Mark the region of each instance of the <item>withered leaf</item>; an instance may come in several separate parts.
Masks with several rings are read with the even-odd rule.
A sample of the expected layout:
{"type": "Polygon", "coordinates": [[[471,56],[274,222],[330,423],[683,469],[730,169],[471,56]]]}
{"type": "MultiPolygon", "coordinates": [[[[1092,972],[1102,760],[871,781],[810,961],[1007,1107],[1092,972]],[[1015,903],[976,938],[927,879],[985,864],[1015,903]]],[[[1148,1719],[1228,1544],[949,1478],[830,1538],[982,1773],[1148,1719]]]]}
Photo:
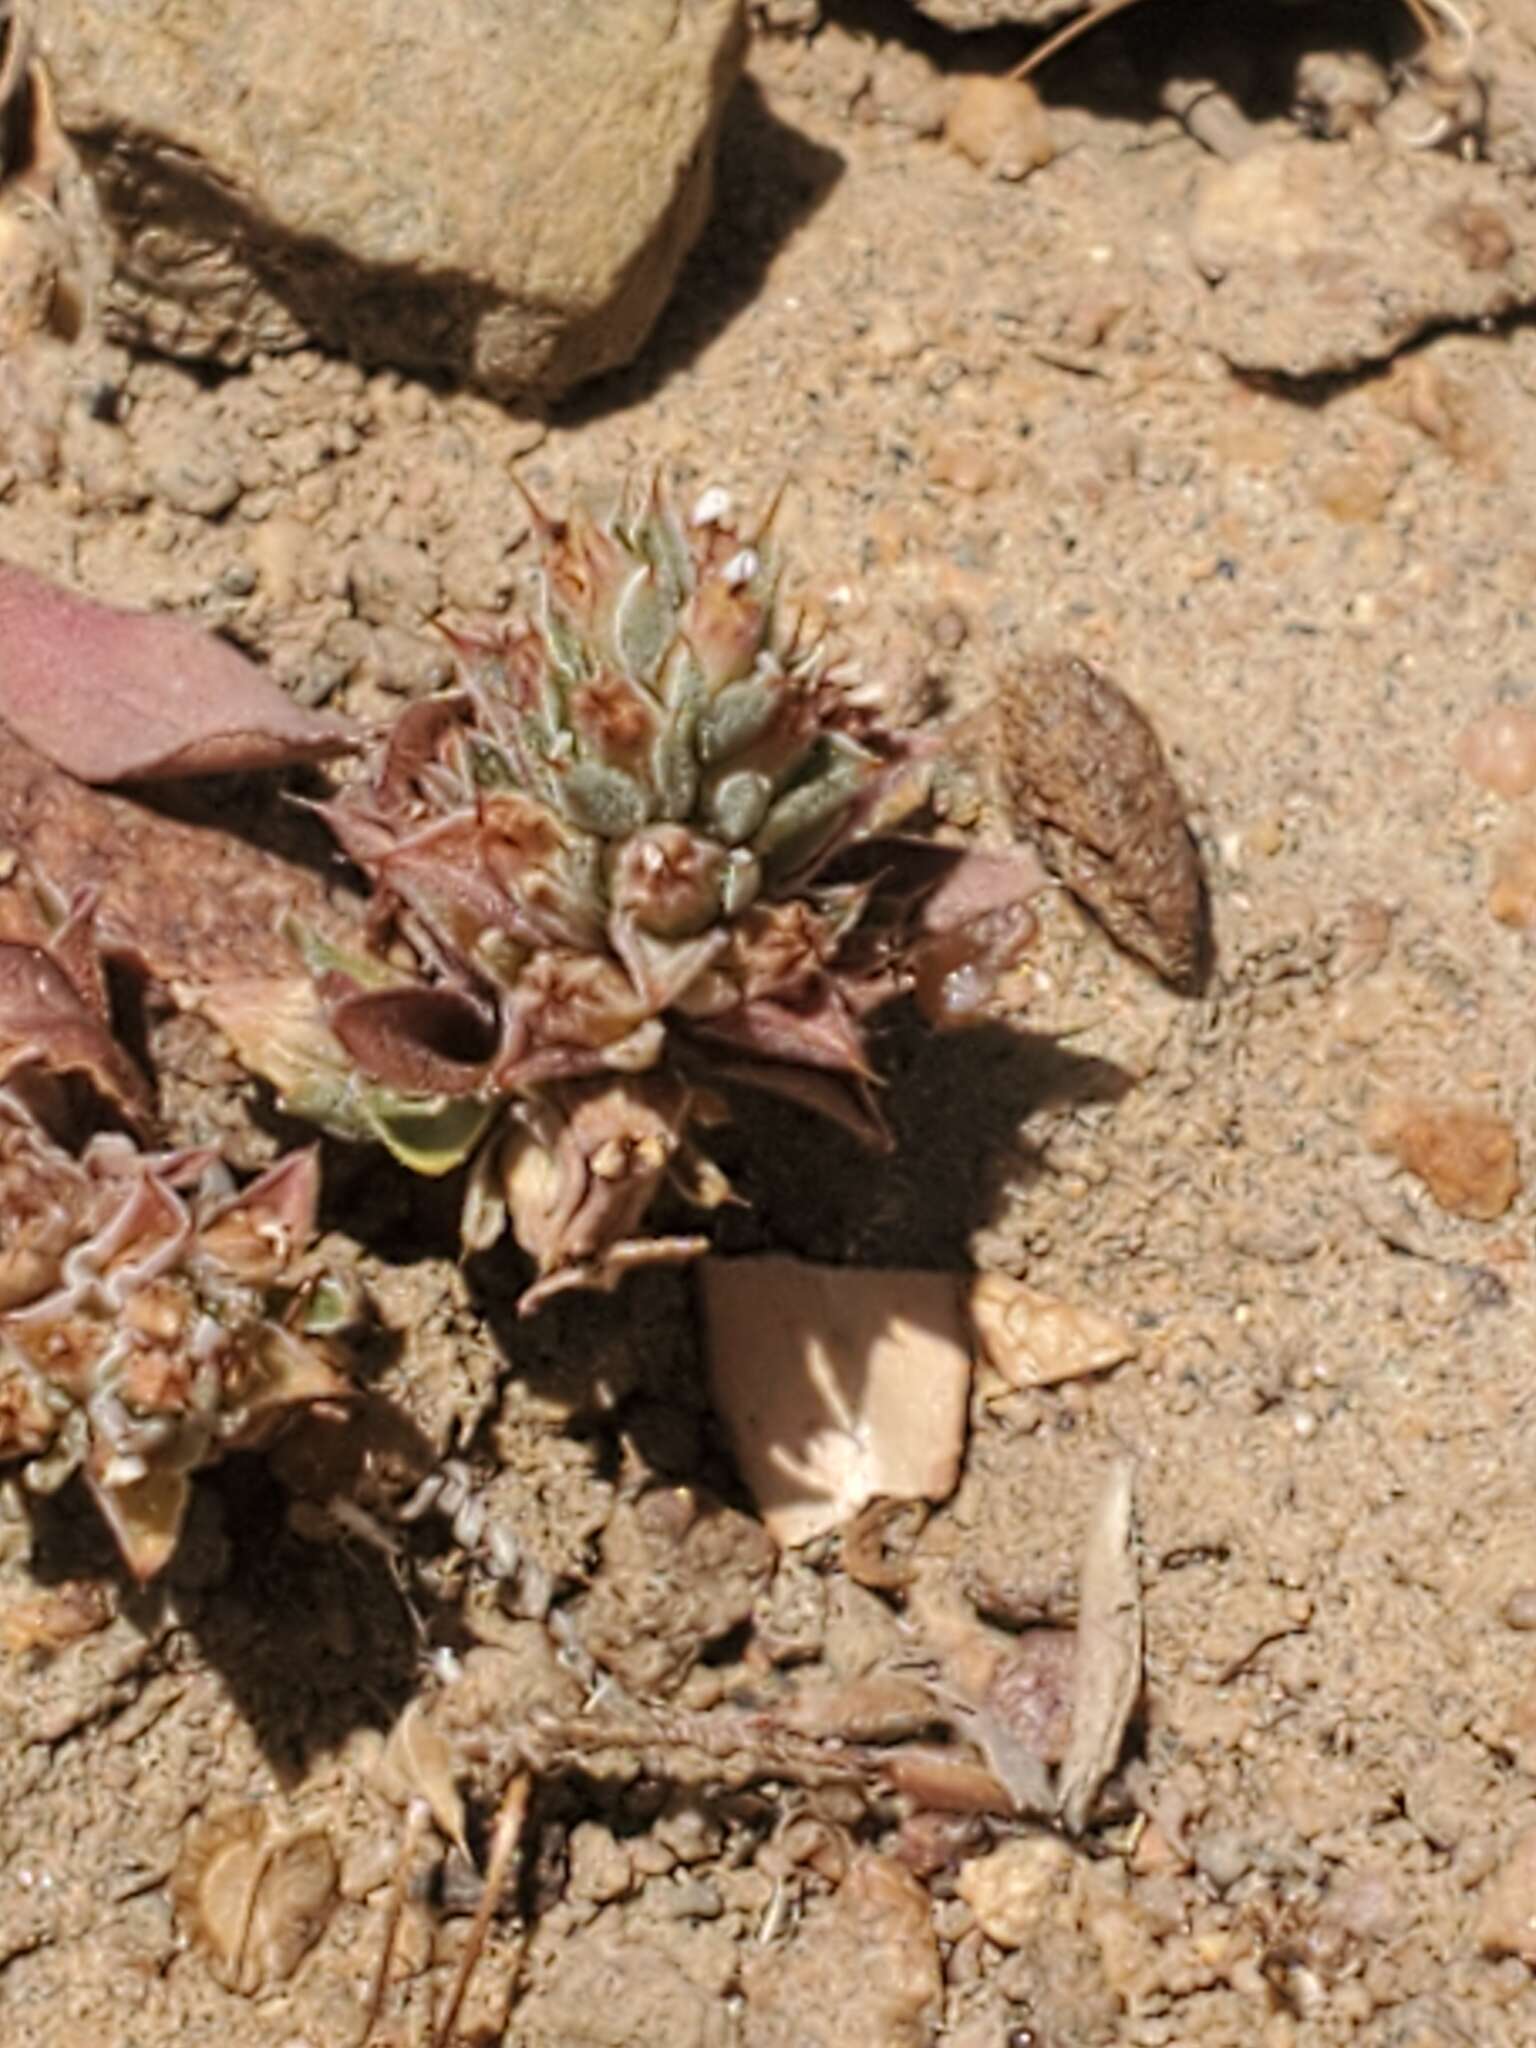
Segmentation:
{"type": "MultiPolygon", "coordinates": [[[[496,1050],[495,1027],[478,1004],[457,988],[421,984],[360,990],[338,975],[326,979],[343,987],[328,1007],[328,1023],[340,1043],[367,1075],[395,1088],[419,1095],[470,1095],[487,1084],[489,1063],[496,1050]]],[[[332,990],[322,982],[322,997],[330,997],[332,990]]]]}
{"type": "Polygon", "coordinates": [[[1071,1833],[1081,1832],[1099,1792],[1118,1760],[1126,1729],[1141,1690],[1143,1646],[1142,1595],[1132,1536],[1133,1467],[1122,1459],[1112,1469],[1093,1512],[1085,1542],[1080,1589],[1076,1678],[1070,1742],[1058,1783],[1058,1801],[1064,1824],[1071,1833]]]}
{"type": "Polygon", "coordinates": [[[1049,866],[1123,948],[1149,963],[1170,985],[1191,992],[1200,985],[1206,964],[1206,904],[1198,854],[1186,824],[1183,802],[1150,721],[1117,684],[1077,658],[1035,660],[1005,682],[997,701],[1003,793],[1020,823],[1038,839],[1049,866]]]}
{"type": "Polygon", "coordinates": [[[42,949],[29,945],[0,942],[0,1084],[22,1069],[35,1068],[51,1075],[82,1074],[98,1096],[129,1122],[141,1128],[153,1114],[153,1096],[146,1078],[115,1039],[107,1023],[89,1009],[61,967],[42,949]]]}
{"type": "Polygon", "coordinates": [[[465,1807],[455,1781],[455,1759],[451,1745],[436,1726],[428,1720],[420,1698],[410,1702],[391,1731],[377,1765],[380,1788],[394,1803],[407,1808],[413,1799],[424,1799],[438,1828],[468,1860],[470,1853],[465,1834],[465,1807]]]}
{"type": "Polygon", "coordinates": [[[187,1836],[172,1879],[172,1895],[182,1928],[223,1985],[248,1997],[286,1981],[323,1932],[335,1902],[338,1869],[328,1836],[321,1830],[285,1835],[274,1832],[261,1808],[247,1805],[216,1811],[197,1822],[187,1836]]]}
{"type": "Polygon", "coordinates": [[[334,756],[355,743],[344,721],[298,706],[252,662],[223,640],[178,618],[125,611],[87,599],[15,565],[0,561],[0,719],[39,752],[84,781],[102,784],[271,767],[334,756]]]}
{"type": "Polygon", "coordinates": [[[105,952],[132,959],[161,983],[295,973],[299,956],[282,926],[293,913],[324,932],[344,929],[317,876],[226,833],[164,817],[119,796],[89,789],[16,738],[0,746],[0,845],[23,855],[66,901],[87,890],[95,899],[95,931],[105,952]]]}

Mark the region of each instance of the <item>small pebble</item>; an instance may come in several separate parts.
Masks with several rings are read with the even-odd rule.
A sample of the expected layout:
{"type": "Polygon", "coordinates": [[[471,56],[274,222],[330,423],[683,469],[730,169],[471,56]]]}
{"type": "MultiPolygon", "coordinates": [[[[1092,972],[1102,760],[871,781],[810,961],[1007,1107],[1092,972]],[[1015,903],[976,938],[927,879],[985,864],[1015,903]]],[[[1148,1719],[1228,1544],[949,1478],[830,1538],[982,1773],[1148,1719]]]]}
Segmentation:
{"type": "Polygon", "coordinates": [[[213,518],[228,510],[242,494],[238,468],[228,448],[215,438],[178,422],[157,427],[137,440],[137,451],[145,474],[158,498],[176,511],[213,518]]]}
{"type": "Polygon", "coordinates": [[[1370,1119],[1369,1136],[1374,1149],[1393,1154],[1401,1165],[1422,1180],[1439,1206],[1450,1213],[1488,1222],[1504,1214],[1522,1187],[1517,1142],[1509,1123],[1496,1113],[1473,1107],[1409,1100],[1380,1104],[1370,1119]]]}
{"type": "Polygon", "coordinates": [[[1500,704],[1482,714],[1460,733],[1455,745],[1456,759],[1463,770],[1475,781],[1501,798],[1514,799],[1536,790],[1536,712],[1522,705],[1500,704]]]}
{"type": "Polygon", "coordinates": [[[1477,1922],[1477,1946],[1486,1955],[1514,1955],[1527,1964],[1536,1964],[1536,1829],[1529,1829],[1518,1838],[1503,1865],[1482,1892],[1477,1922]]]}
{"type": "Polygon", "coordinates": [[[572,1897],[600,1904],[621,1898],[633,1888],[634,1876],[628,1852],[607,1829],[594,1822],[581,1822],[571,1831],[568,1847],[569,1873],[566,1887],[572,1897]]]}
{"type": "Polygon", "coordinates": [[[1528,1585],[1513,1589],[1505,1601],[1502,1610],[1502,1618],[1507,1626],[1514,1630],[1525,1631],[1536,1631],[1536,1586],[1528,1585]]]}
{"type": "Polygon", "coordinates": [[[886,304],[876,313],[867,330],[865,340],[871,351],[887,363],[894,363],[915,357],[923,348],[923,341],[907,314],[898,308],[886,304]]]}
{"type": "Polygon", "coordinates": [[[931,622],[930,633],[934,644],[946,652],[956,652],[964,643],[968,634],[968,624],[963,614],[951,605],[939,612],[931,622]]]}
{"type": "Polygon", "coordinates": [[[973,1282],[968,1299],[970,1317],[987,1360],[1013,1387],[1050,1385],[1104,1371],[1137,1355],[1138,1340],[1121,1320],[1093,1307],[1071,1304],[1042,1293],[1003,1273],[986,1273],[973,1282]]]}
{"type": "Polygon", "coordinates": [[[1193,1851],[1196,1867],[1218,1891],[1227,1891],[1253,1867],[1254,1855],[1252,1844],[1236,1830],[1218,1828],[1201,1835],[1194,1844],[1193,1851]]]}
{"type": "Polygon", "coordinates": [[[443,687],[453,678],[453,659],[444,643],[386,625],[373,634],[370,651],[380,687],[393,693],[410,696],[425,695],[443,687]]]}
{"type": "Polygon", "coordinates": [[[989,490],[997,480],[997,465],[989,450],[979,442],[965,437],[942,442],[932,450],[927,467],[930,478],[968,495],[977,496],[989,490]]]}
{"type": "Polygon", "coordinates": [[[257,573],[252,564],[246,559],[239,559],[228,564],[219,575],[219,586],[226,594],[241,597],[250,595],[256,589],[257,573]]]}
{"type": "Polygon", "coordinates": [[[423,620],[434,616],[441,606],[441,583],[437,570],[422,550],[409,542],[376,533],[356,543],[349,557],[347,574],[351,599],[360,618],[380,626],[423,620]]]}
{"type": "Polygon", "coordinates": [[[1047,113],[1033,89],[1025,80],[975,75],[963,81],[951,105],[945,124],[945,138],[951,147],[994,177],[1015,181],[1050,163],[1055,153],[1047,113]]]}
{"type": "Polygon", "coordinates": [[[955,1887],[987,1937],[1003,1948],[1018,1948],[1030,1943],[1059,1918],[1074,1859],[1072,1851],[1054,1836],[1036,1835],[1005,1842],[989,1855],[963,1863],[955,1887]]]}
{"type": "Polygon", "coordinates": [[[718,1886],[712,1880],[688,1877],[678,1881],[662,1893],[662,1903],[666,1911],[677,1919],[713,1920],[720,1917],[724,1909],[723,1900],[718,1886]]]}

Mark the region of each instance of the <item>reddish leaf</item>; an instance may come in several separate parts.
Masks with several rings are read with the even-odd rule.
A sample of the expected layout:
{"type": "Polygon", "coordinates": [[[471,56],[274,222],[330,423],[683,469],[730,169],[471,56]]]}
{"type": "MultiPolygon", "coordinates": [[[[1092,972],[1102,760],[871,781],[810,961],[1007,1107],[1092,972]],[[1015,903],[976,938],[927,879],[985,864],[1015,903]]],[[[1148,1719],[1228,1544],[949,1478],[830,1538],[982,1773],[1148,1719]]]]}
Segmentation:
{"type": "Polygon", "coordinates": [[[108,1026],[87,1007],[61,967],[43,951],[30,945],[0,943],[0,1083],[23,1069],[37,1069],[52,1075],[79,1073],[125,1119],[141,1128],[152,1114],[153,1100],[147,1081],[113,1037],[108,1026]]]}
{"type": "Polygon", "coordinates": [[[712,1052],[709,1064],[710,1079],[744,1087],[788,1101],[843,1128],[859,1142],[880,1153],[892,1153],[895,1143],[868,1085],[804,1067],[766,1059],[722,1060],[712,1052]]]}
{"type": "Polygon", "coordinates": [[[327,1001],[327,1021],[339,1042],[367,1076],[416,1095],[468,1095],[482,1089],[488,1081],[488,1065],[496,1049],[495,1030],[482,1009],[463,993],[443,986],[416,985],[361,991],[340,975],[327,977],[320,988],[327,1001]]]}
{"type": "Polygon", "coordinates": [[[0,720],[54,762],[84,781],[104,784],[278,766],[336,755],[355,743],[343,721],[303,709],[231,645],[185,621],[103,606],[11,564],[0,562],[0,720]]]}
{"type": "Polygon", "coordinates": [[[284,927],[290,913],[324,935],[345,930],[317,876],[222,832],[162,817],[126,799],[87,788],[16,740],[0,745],[0,845],[21,854],[67,903],[83,890],[96,894],[95,929],[105,953],[131,958],[162,984],[215,981],[234,976],[292,976],[300,963],[284,927]]]}
{"type": "Polygon", "coordinates": [[[1000,852],[967,850],[956,854],[946,873],[923,902],[918,922],[925,933],[947,933],[962,928],[971,921],[1019,905],[1048,886],[1052,876],[1033,846],[1015,846],[1000,852]]]}

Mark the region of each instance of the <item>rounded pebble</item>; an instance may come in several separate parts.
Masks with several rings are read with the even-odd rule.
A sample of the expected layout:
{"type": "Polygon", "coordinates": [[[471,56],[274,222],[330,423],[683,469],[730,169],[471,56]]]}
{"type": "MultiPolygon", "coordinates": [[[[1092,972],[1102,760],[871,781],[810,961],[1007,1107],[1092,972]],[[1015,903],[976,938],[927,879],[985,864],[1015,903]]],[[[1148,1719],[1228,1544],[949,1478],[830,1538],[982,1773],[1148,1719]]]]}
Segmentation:
{"type": "Polygon", "coordinates": [[[1459,765],[1475,781],[1502,798],[1513,799],[1536,791],[1536,711],[1521,705],[1499,704],[1481,715],[1460,733],[1455,750],[1459,765]]]}

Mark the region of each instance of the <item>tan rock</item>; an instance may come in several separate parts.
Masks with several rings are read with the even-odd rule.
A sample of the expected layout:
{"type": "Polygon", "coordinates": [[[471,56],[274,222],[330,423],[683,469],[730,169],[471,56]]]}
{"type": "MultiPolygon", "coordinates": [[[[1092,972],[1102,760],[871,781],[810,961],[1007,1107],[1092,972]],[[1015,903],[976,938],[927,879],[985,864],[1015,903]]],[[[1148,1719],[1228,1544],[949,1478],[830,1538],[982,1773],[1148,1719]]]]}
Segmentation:
{"type": "Polygon", "coordinates": [[[1011,24],[1042,26],[1086,11],[1091,0],[912,0],[916,10],[949,29],[966,32],[1011,24]]]}
{"type": "Polygon", "coordinates": [[[1505,798],[1517,798],[1536,790],[1536,712],[1524,705],[1499,704],[1481,714],[1460,733],[1455,746],[1456,761],[1468,775],[1492,793],[1505,798]]]}
{"type": "Polygon", "coordinates": [[[1011,1949],[1033,1944],[1065,1914],[1074,1861],[1073,1851],[1057,1837],[1040,1833],[1005,1842],[989,1855],[966,1862],[960,1869],[956,1889],[971,1909],[983,1933],[1000,1946],[1011,1949]]]}
{"type": "Polygon", "coordinates": [[[1423,1180],[1437,1204],[1451,1213],[1487,1222],[1505,1213],[1521,1187],[1518,1147],[1513,1130],[1502,1116],[1477,1107],[1407,1099],[1379,1104],[1370,1121],[1370,1138],[1376,1149],[1392,1153],[1402,1166],[1423,1180]]]}
{"type": "Polygon", "coordinates": [[[1213,165],[1202,177],[1189,233],[1191,255],[1212,286],[1204,323],[1208,342],[1238,368],[1300,376],[1346,371],[1386,359],[1428,326],[1496,318],[1536,297],[1536,205],[1491,165],[1466,163],[1427,151],[1385,155],[1362,177],[1358,153],[1349,142],[1288,142],[1265,145],[1236,162],[1213,165]]]}
{"type": "Polygon", "coordinates": [[[1137,1355],[1139,1341],[1120,1319],[1093,1308],[1066,1303],[1001,1273],[980,1275],[969,1292],[970,1315],[986,1359],[1014,1387],[1049,1385],[1109,1369],[1137,1355]]]}
{"type": "Polygon", "coordinates": [[[1033,87],[1023,80],[977,74],[964,80],[952,101],[945,121],[944,136],[951,147],[993,176],[1016,181],[1049,163],[1055,153],[1048,115],[1033,87]]]}
{"type": "Polygon", "coordinates": [[[200,0],[199,6],[126,8],[97,0],[58,0],[41,21],[41,49],[58,89],[58,114],[84,159],[115,249],[105,312],[117,336],[174,354],[233,363],[316,339],[367,360],[450,371],[499,396],[556,392],[630,359],[649,330],[707,213],[720,110],[739,73],[745,40],[740,0],[518,0],[474,0],[425,12],[408,0],[343,0],[316,10],[284,0],[200,0]]]}

